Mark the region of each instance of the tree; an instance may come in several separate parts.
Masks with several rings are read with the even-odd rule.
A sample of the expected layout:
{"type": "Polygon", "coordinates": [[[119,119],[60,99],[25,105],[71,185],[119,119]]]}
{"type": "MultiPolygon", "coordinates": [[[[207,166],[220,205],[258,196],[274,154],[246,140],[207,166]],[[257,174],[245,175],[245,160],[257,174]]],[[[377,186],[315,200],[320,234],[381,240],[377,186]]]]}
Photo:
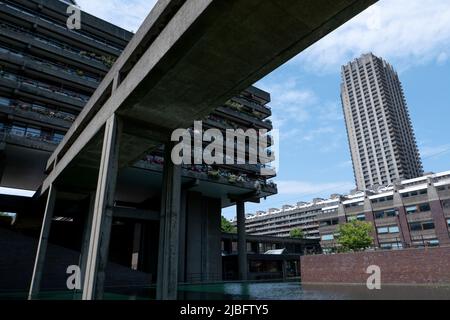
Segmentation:
{"type": "Polygon", "coordinates": [[[354,251],[361,251],[366,249],[370,247],[373,243],[373,239],[371,233],[373,230],[373,226],[371,223],[362,221],[354,220],[339,227],[339,236],[337,237],[337,241],[340,245],[343,252],[354,251]]]}
{"type": "Polygon", "coordinates": [[[221,221],[221,231],[227,233],[237,233],[237,231],[236,227],[233,226],[226,218],[222,216],[221,221]]]}
{"type": "Polygon", "coordinates": [[[293,238],[297,238],[302,239],[304,238],[304,234],[302,229],[298,228],[295,228],[290,230],[290,237],[293,238]]]}

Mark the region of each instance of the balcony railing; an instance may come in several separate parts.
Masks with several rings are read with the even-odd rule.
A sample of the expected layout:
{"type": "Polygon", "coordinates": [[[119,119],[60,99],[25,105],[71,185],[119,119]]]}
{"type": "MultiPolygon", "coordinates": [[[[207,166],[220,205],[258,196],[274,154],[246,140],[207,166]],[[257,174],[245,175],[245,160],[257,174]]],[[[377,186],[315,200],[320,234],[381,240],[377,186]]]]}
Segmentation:
{"type": "Polygon", "coordinates": [[[1,125],[0,123],[0,138],[5,139],[8,137],[20,137],[39,142],[44,142],[57,145],[62,141],[62,136],[52,134],[48,134],[43,132],[30,131],[25,128],[15,126],[1,125]]]}
{"type": "Polygon", "coordinates": [[[85,72],[80,70],[76,70],[63,65],[44,60],[30,55],[25,55],[13,49],[0,46],[0,52],[7,53],[11,54],[17,57],[24,59],[26,58],[40,65],[48,67],[54,70],[59,72],[63,72],[70,75],[75,75],[83,79],[95,83],[93,84],[98,84],[101,79],[93,76],[85,74],[85,72]]]}
{"type": "Polygon", "coordinates": [[[59,29],[73,33],[76,33],[77,35],[87,39],[88,40],[93,41],[103,46],[106,46],[114,50],[121,51],[121,49],[114,46],[110,44],[106,41],[101,41],[91,36],[88,36],[78,31],[74,31],[69,29],[65,26],[62,25],[55,20],[48,17],[43,17],[39,15],[36,15],[36,12],[28,10],[16,4],[13,6],[6,4],[7,7],[35,18],[38,18],[46,22],[59,29]]]}
{"type": "Polygon", "coordinates": [[[41,35],[38,36],[28,31],[18,27],[8,24],[4,23],[0,23],[0,27],[18,33],[26,35],[38,41],[57,48],[77,55],[82,58],[90,60],[104,64],[106,67],[110,68],[114,62],[116,58],[109,56],[102,56],[98,55],[93,52],[89,52],[82,50],[76,48],[69,45],[65,44],[59,42],[41,35]]]}
{"type": "Polygon", "coordinates": [[[90,97],[80,94],[61,88],[49,85],[45,83],[39,81],[33,80],[0,70],[0,77],[6,79],[10,80],[15,81],[23,85],[30,86],[46,91],[60,95],[75,99],[83,102],[87,102],[90,97]]]}
{"type": "MultiPolygon", "coordinates": [[[[226,179],[227,182],[231,184],[248,183],[253,183],[256,189],[260,188],[262,189],[269,188],[276,189],[276,184],[261,177],[252,177],[246,174],[235,171],[227,170],[220,168],[215,168],[212,166],[204,164],[199,165],[183,165],[183,169],[198,173],[202,173],[207,175],[209,179],[213,180],[217,180],[226,179]]],[[[147,155],[143,160],[146,162],[151,164],[162,165],[164,164],[164,160],[162,157],[151,155],[147,155]]]]}
{"type": "Polygon", "coordinates": [[[76,116],[62,111],[58,111],[47,108],[39,105],[26,103],[21,101],[8,99],[9,98],[4,98],[0,97],[0,107],[10,108],[11,110],[15,110],[29,112],[33,112],[42,116],[59,119],[64,121],[73,122],[76,118],[76,116]]]}

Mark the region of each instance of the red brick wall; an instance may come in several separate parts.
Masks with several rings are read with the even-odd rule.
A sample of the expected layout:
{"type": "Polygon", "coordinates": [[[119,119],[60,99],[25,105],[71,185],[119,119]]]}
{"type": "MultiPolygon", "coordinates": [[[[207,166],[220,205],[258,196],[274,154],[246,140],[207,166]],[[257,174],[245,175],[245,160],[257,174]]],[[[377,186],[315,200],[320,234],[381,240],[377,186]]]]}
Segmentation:
{"type": "Polygon", "coordinates": [[[381,269],[381,282],[387,284],[406,284],[445,283],[450,284],[450,247],[439,247],[437,248],[414,249],[368,252],[328,255],[314,255],[301,257],[301,270],[302,282],[309,283],[356,283],[365,284],[369,276],[366,272],[368,266],[373,265],[378,265],[381,269]]]}

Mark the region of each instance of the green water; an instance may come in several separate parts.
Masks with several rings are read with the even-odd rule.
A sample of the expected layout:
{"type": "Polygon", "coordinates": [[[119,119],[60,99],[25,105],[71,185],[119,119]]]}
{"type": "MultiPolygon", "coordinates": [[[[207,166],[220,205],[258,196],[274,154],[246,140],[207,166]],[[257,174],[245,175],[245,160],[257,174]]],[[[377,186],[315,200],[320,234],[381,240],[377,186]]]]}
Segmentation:
{"type": "MultiPolygon", "coordinates": [[[[298,282],[258,282],[256,283],[227,283],[196,285],[184,285],[179,287],[178,296],[180,300],[325,300],[371,300],[384,299],[393,300],[416,299],[429,299],[450,300],[450,286],[416,285],[384,285],[381,290],[368,290],[365,286],[355,285],[303,285],[298,282]]],[[[109,300],[153,300],[155,296],[155,287],[132,287],[118,288],[106,288],[104,299],[109,300]]],[[[46,300],[79,300],[82,294],[65,291],[48,291],[40,294],[37,299],[46,300]]],[[[26,299],[26,293],[0,293],[0,300],[19,300],[26,299]]]]}

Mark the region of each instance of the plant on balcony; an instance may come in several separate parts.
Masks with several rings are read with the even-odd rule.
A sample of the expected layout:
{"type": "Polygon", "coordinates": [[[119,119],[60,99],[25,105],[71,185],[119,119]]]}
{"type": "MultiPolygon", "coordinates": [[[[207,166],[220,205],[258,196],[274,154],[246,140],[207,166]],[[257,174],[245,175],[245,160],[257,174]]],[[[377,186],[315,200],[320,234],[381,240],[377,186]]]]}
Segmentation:
{"type": "Polygon", "coordinates": [[[235,184],[237,181],[238,177],[236,175],[232,174],[230,174],[228,178],[228,182],[232,184],[235,184]]]}
{"type": "Polygon", "coordinates": [[[102,56],[101,59],[104,64],[109,68],[111,68],[115,62],[116,60],[117,59],[111,56],[102,56]]]}
{"type": "Polygon", "coordinates": [[[217,170],[212,170],[208,171],[208,176],[213,179],[218,180],[220,177],[220,172],[217,170]]]}
{"type": "Polygon", "coordinates": [[[83,76],[84,74],[85,73],[81,70],[77,70],[76,72],[78,76],[83,76]]]}

